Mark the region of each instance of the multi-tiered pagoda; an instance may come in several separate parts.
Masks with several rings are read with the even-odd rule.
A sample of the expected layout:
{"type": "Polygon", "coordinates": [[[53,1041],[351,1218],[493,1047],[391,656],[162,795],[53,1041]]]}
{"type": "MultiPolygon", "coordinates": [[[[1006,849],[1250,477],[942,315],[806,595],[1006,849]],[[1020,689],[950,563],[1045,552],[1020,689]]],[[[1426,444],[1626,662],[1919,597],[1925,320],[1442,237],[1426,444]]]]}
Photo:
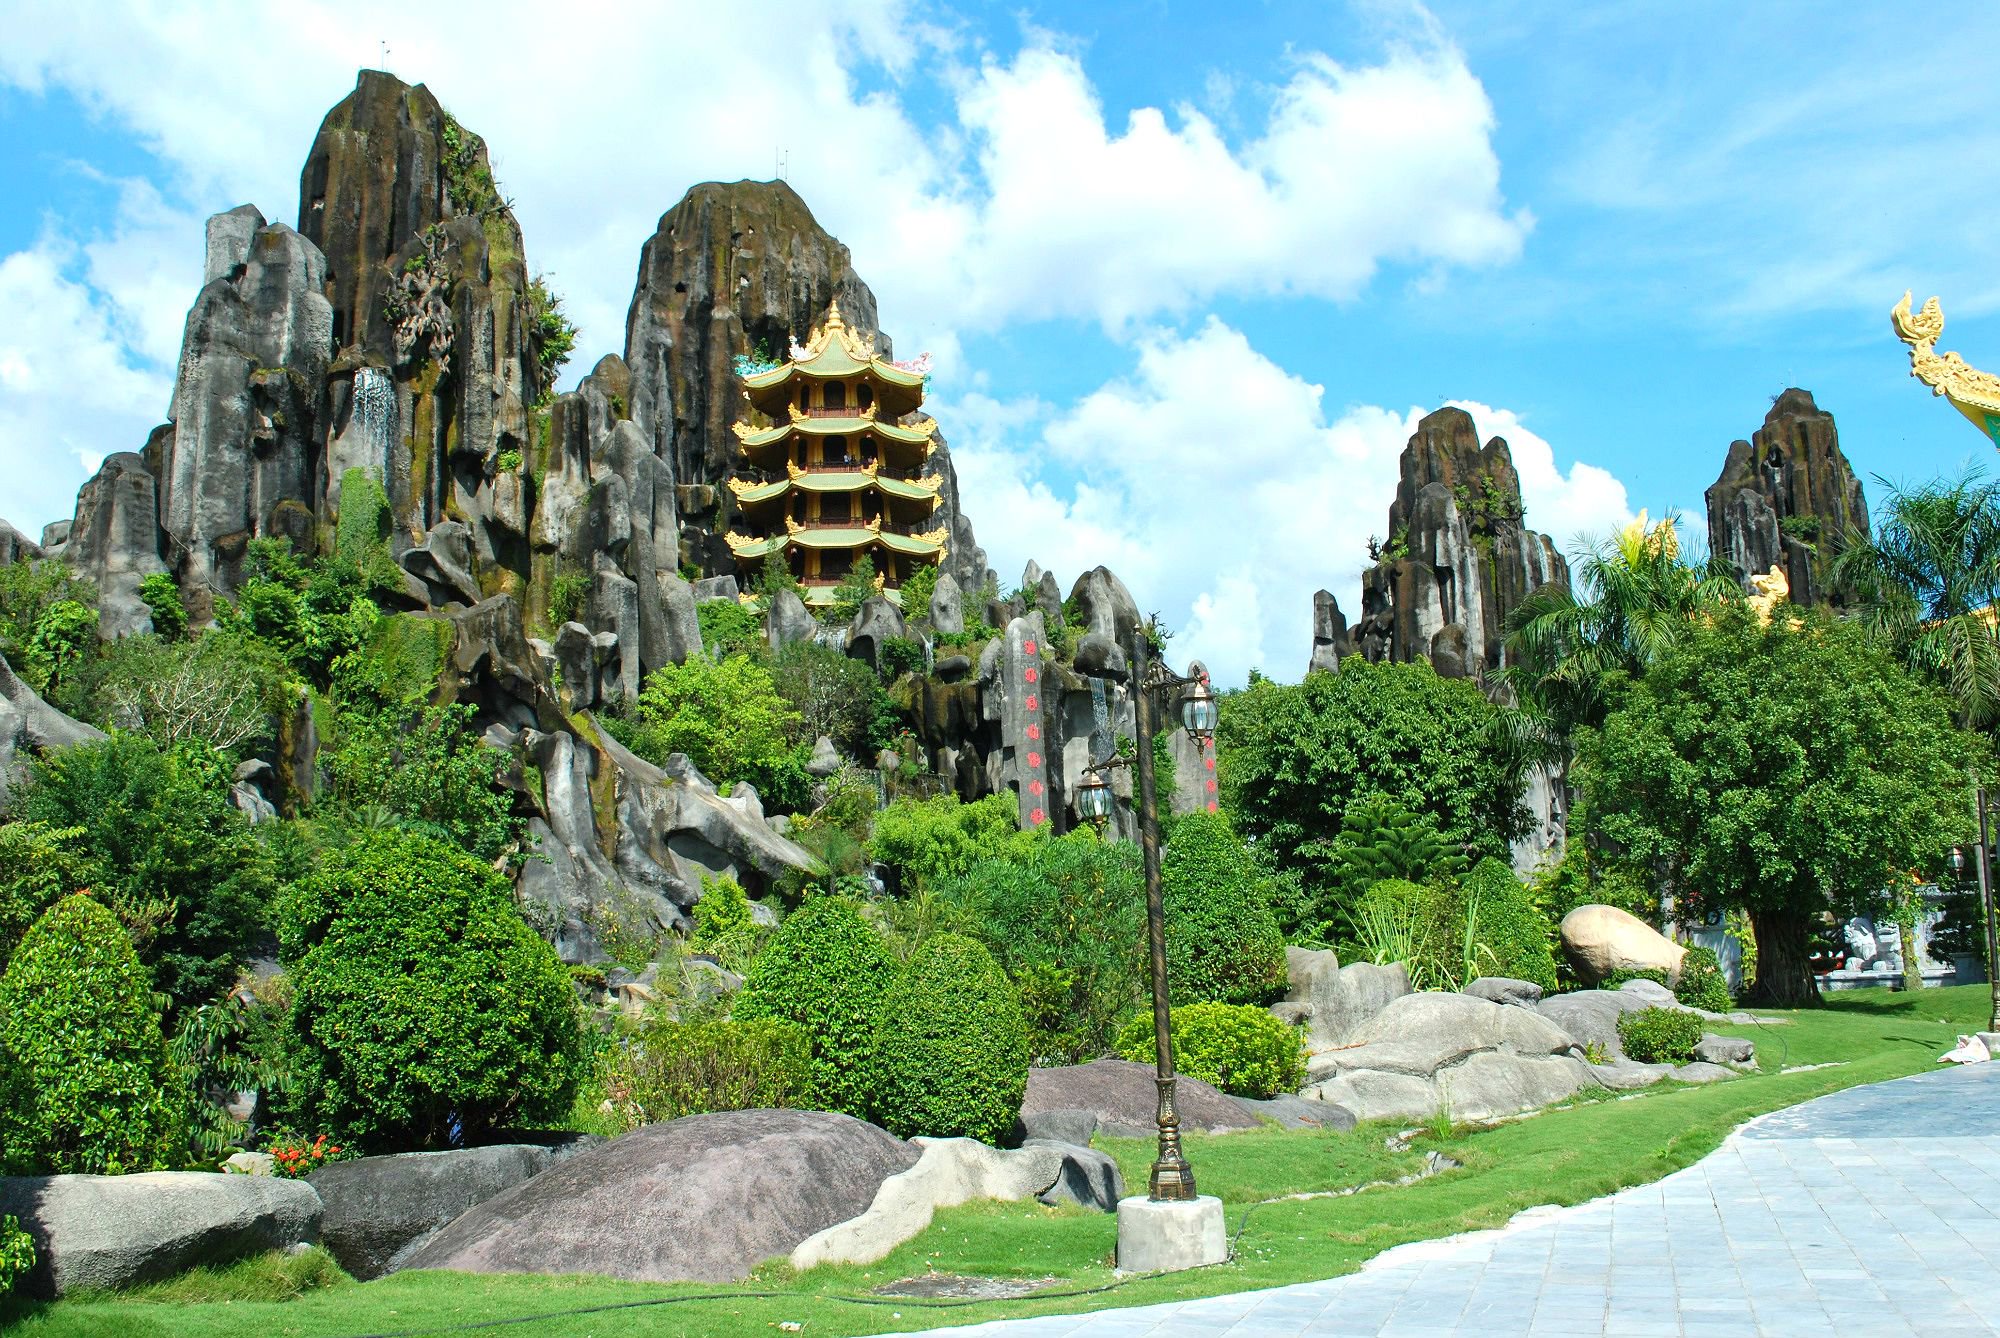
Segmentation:
{"type": "Polygon", "coordinates": [[[912,418],[923,401],[924,363],[894,364],[874,354],[872,340],[846,327],[835,304],[803,348],[793,342],[789,360],[773,367],[743,369],[752,421],[735,424],[742,459],[728,485],[736,500],[737,519],[726,539],[748,583],[777,552],[806,590],[808,604],[831,602],[832,590],[865,556],[872,562],[879,587],[899,601],[898,588],[918,567],[941,562],[948,532],[932,520],[939,503],[940,477],[923,473],[934,446],[935,421],[912,418]]]}

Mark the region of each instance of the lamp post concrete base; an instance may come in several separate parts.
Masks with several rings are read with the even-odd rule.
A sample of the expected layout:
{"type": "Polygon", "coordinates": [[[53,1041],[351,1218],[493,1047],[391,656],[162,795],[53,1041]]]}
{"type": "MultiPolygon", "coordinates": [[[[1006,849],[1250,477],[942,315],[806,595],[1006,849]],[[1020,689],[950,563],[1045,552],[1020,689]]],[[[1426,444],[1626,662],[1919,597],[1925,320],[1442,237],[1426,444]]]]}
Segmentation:
{"type": "Polygon", "coordinates": [[[1202,1195],[1188,1201],[1158,1201],[1143,1196],[1127,1197],[1118,1203],[1116,1267],[1123,1273],[1169,1272],[1223,1263],[1229,1254],[1223,1201],[1212,1195],[1202,1195]]]}

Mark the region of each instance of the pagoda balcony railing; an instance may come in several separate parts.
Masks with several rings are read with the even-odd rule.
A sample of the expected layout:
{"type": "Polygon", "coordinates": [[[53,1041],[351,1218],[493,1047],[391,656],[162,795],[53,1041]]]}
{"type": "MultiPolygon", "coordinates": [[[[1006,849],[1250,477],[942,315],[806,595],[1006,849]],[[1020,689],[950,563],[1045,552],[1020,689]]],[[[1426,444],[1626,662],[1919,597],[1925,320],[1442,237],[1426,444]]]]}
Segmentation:
{"type": "Polygon", "coordinates": [[[814,406],[801,411],[809,418],[844,419],[852,419],[861,417],[864,411],[863,406],[814,406]]]}
{"type": "Polygon", "coordinates": [[[923,521],[907,523],[897,523],[885,521],[881,527],[883,531],[913,537],[927,534],[938,526],[933,518],[923,521]]]}
{"type": "Polygon", "coordinates": [[[801,472],[805,474],[848,474],[862,472],[866,462],[858,461],[809,465],[801,467],[801,472]]]}
{"type": "Polygon", "coordinates": [[[821,519],[796,522],[801,530],[829,530],[865,528],[869,521],[864,516],[847,519],[821,519]]]}

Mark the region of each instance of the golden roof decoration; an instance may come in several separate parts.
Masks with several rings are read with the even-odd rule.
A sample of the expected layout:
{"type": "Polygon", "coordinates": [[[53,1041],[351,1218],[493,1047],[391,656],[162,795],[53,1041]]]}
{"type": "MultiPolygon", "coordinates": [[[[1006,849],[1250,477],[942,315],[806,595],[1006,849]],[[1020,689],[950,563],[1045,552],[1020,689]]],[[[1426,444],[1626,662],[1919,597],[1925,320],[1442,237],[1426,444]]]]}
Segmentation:
{"type": "Polygon", "coordinates": [[[788,478],[795,483],[804,475],[804,470],[794,461],[788,458],[786,462],[786,470],[788,478]]]}
{"type": "Polygon", "coordinates": [[[912,486],[920,489],[934,496],[938,495],[942,482],[942,475],[925,475],[912,480],[906,480],[912,486]]]}
{"type": "Polygon", "coordinates": [[[725,481],[732,495],[740,499],[748,493],[768,485],[751,480],[732,476],[725,481]]]}
{"type": "Polygon", "coordinates": [[[2000,376],[1970,367],[1957,352],[1936,353],[1934,346],[1943,333],[1944,322],[1939,299],[1933,295],[1914,316],[1910,310],[1912,294],[1908,290],[1892,310],[1892,327],[1900,340],[1910,346],[1911,375],[1931,387],[1934,395],[1946,397],[1960,412],[1992,438],[1996,446],[2000,446],[2000,376]]]}
{"type": "Polygon", "coordinates": [[[878,515],[870,520],[865,527],[866,531],[873,535],[879,536],[882,528],[882,518],[878,515]]]}
{"type": "Polygon", "coordinates": [[[748,422],[738,421],[731,424],[731,429],[740,442],[762,430],[752,426],[748,422]]]}
{"type": "Polygon", "coordinates": [[[830,340],[837,338],[848,355],[856,361],[866,363],[875,356],[872,338],[850,329],[843,321],[836,298],[830,305],[823,324],[813,329],[803,347],[794,343],[789,351],[793,362],[809,362],[825,350],[830,340]]]}
{"type": "Polygon", "coordinates": [[[949,526],[942,526],[932,530],[912,536],[928,543],[938,544],[942,545],[949,536],[949,526]]]}
{"type": "Polygon", "coordinates": [[[765,541],[730,531],[725,536],[725,540],[735,555],[740,555],[745,550],[756,547],[765,541]]]}
{"type": "Polygon", "coordinates": [[[793,536],[799,534],[803,528],[795,519],[788,515],[784,518],[785,522],[786,530],[788,536],[793,536]]]}
{"type": "Polygon", "coordinates": [[[929,437],[937,431],[937,422],[932,418],[927,416],[905,426],[905,430],[929,437]]]}

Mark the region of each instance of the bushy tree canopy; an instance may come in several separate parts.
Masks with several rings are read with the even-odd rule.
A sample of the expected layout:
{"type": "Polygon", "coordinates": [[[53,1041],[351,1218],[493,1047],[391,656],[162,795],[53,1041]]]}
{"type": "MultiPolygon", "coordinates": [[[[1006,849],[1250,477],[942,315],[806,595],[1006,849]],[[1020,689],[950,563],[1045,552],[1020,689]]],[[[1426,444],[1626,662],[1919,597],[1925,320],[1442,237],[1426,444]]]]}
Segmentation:
{"type": "Polygon", "coordinates": [[[1011,1131],[1022,1105],[1029,1062],[1026,1034],[1015,992],[987,949],[973,939],[941,933],[928,940],[905,965],[884,997],[873,1082],[876,1119],[898,1136],[967,1137],[995,1144],[1011,1131]]]}
{"type": "Polygon", "coordinates": [[[1222,815],[1196,811],[1177,818],[1161,864],[1170,990],[1174,1003],[1264,1004],[1283,991],[1286,981],[1284,939],[1266,900],[1264,881],[1245,846],[1222,815]]]}
{"type": "Polygon", "coordinates": [[[682,664],[666,664],[648,676],[638,703],[638,728],[631,738],[635,751],[657,763],[678,752],[718,786],[746,780],[766,796],[799,790],[803,775],[793,739],[800,722],[799,713],[776,691],[770,671],[748,657],[739,655],[716,661],[695,655],[682,664]]]}
{"type": "Polygon", "coordinates": [[[815,1071],[804,1105],[869,1118],[872,1064],[881,1000],[897,970],[885,941],[851,901],[833,896],[813,897],[787,917],[759,955],[734,1005],[733,1015],[740,1020],[775,1018],[799,1024],[811,1038],[815,1071]]]}

